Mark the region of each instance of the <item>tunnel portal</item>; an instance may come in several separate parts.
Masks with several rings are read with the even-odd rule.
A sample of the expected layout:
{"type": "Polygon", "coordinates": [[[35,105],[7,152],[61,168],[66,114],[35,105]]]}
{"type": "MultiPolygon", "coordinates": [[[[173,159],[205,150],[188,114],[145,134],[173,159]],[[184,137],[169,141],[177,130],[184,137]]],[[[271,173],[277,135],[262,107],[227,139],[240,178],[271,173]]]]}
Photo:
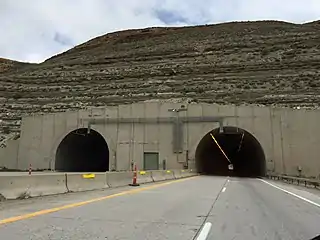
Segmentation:
{"type": "Polygon", "coordinates": [[[104,138],[96,131],[91,129],[88,133],[88,128],[81,128],[71,132],[62,140],[57,149],[55,163],[55,171],[72,172],[104,172],[109,170],[109,149],[107,143],[104,138]]]}
{"type": "Polygon", "coordinates": [[[214,175],[248,177],[255,177],[264,176],[266,171],[266,164],[264,151],[256,138],[248,132],[240,128],[227,126],[229,127],[223,127],[223,131],[221,133],[219,128],[215,129],[204,136],[198,145],[196,151],[196,166],[200,174],[214,175]],[[230,161],[226,158],[210,134],[212,134],[230,161]],[[232,163],[234,169],[229,169],[230,162],[232,163]]]}

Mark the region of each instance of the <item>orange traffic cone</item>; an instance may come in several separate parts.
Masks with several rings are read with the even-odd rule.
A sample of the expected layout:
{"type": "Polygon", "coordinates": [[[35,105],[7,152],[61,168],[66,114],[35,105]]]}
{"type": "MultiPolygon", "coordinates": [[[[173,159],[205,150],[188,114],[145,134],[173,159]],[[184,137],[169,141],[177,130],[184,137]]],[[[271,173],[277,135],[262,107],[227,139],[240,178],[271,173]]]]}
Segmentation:
{"type": "Polygon", "coordinates": [[[141,185],[137,183],[137,167],[135,163],[133,175],[133,179],[132,184],[128,184],[131,186],[139,186],[141,185]]]}

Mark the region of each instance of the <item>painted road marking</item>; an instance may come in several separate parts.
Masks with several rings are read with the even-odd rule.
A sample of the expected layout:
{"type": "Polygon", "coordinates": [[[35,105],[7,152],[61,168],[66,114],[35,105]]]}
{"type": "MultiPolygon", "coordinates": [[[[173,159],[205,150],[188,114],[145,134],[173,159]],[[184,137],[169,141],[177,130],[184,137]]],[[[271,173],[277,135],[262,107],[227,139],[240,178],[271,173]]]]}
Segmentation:
{"type": "Polygon", "coordinates": [[[222,192],[225,192],[226,191],[226,187],[223,187],[222,192]]]}
{"type": "Polygon", "coordinates": [[[208,236],[212,226],[212,223],[208,222],[206,222],[203,227],[200,233],[196,239],[197,240],[206,240],[208,236]]]}
{"type": "Polygon", "coordinates": [[[194,177],[185,178],[185,179],[174,180],[169,182],[161,183],[154,185],[126,191],[106,196],[89,200],[81,202],[66,205],[49,209],[42,210],[35,212],[23,215],[8,218],[1,220],[0,221],[0,225],[11,223],[22,220],[55,212],[63,210],[77,207],[104,200],[126,195],[132,194],[152,189],[168,185],[170,184],[185,181],[196,177],[198,176],[194,176],[194,177]]]}
{"type": "Polygon", "coordinates": [[[314,202],[308,199],[296,194],[284,189],[266,181],[262,179],[259,179],[263,182],[267,184],[284,192],[291,195],[296,197],[302,200],[314,205],[318,207],[320,207],[320,204],[314,202]]]}

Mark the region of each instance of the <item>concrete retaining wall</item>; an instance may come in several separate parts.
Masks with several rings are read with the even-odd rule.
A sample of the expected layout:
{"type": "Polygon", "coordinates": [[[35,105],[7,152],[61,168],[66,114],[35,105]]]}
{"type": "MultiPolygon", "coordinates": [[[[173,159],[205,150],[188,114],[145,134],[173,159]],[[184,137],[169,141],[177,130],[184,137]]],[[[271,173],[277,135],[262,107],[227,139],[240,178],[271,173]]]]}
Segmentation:
{"type": "Polygon", "coordinates": [[[18,159],[19,140],[9,140],[6,142],[6,146],[5,148],[1,148],[0,146],[0,168],[13,169],[18,169],[17,162],[18,164],[17,157],[18,159]]]}
{"type": "MultiPolygon", "coordinates": [[[[81,173],[52,173],[35,175],[11,176],[0,176],[0,201],[3,199],[22,199],[32,197],[59,194],[70,192],[77,192],[93,190],[104,189],[111,187],[116,187],[127,186],[132,183],[133,172],[108,172],[104,173],[91,173],[87,174],[81,173]]],[[[166,170],[162,171],[148,171],[144,172],[142,171],[138,172],[137,183],[142,184],[167,180],[171,180],[183,177],[188,177],[196,175],[196,172],[185,171],[175,177],[174,173],[180,172],[182,170],[166,170]]]]}

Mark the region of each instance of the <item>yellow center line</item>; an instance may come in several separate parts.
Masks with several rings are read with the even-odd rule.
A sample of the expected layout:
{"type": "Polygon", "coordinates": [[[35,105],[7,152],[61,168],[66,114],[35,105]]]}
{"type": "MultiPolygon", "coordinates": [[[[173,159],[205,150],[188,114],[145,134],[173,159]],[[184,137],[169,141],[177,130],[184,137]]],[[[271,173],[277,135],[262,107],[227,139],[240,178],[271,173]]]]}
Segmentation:
{"type": "Polygon", "coordinates": [[[154,185],[140,188],[126,191],[106,196],[93,199],[85,201],[74,203],[58,207],[47,209],[42,210],[18,216],[8,218],[1,220],[0,221],[0,225],[11,223],[22,220],[32,218],[38,216],[55,212],[63,210],[81,206],[96,202],[121,196],[141,192],[147,190],[152,189],[179,182],[187,180],[192,178],[194,177],[190,177],[190,178],[175,180],[169,182],[161,183],[154,185]]]}

